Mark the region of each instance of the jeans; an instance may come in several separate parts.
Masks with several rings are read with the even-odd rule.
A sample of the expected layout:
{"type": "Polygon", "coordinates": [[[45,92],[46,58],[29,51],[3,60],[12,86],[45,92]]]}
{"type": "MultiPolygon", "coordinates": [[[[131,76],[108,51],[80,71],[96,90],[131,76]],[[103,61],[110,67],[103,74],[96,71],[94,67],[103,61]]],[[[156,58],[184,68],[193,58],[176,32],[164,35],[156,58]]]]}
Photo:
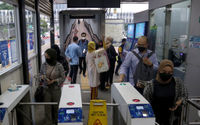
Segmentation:
{"type": "Polygon", "coordinates": [[[69,75],[72,80],[71,83],[74,84],[76,83],[77,74],[78,70],[78,65],[70,65],[70,69],[71,67],[70,71],[70,75],[69,75]]]}

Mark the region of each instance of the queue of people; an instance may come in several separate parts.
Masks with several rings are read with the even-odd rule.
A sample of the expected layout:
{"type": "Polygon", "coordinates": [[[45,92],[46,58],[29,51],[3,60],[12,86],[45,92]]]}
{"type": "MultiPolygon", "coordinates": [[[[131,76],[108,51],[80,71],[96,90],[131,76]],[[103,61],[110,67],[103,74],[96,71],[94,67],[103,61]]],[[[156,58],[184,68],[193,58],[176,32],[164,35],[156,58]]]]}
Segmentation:
{"type": "MultiPolygon", "coordinates": [[[[97,42],[89,41],[85,38],[87,33],[81,33],[82,38],[78,42],[78,37],[74,35],[72,43],[66,48],[65,53],[66,58],[61,56],[59,47],[55,45],[50,49],[46,50],[45,55],[46,62],[42,64],[40,73],[41,75],[41,79],[45,87],[44,101],[51,102],[58,102],[60,97],[62,84],[69,72],[68,61],[70,66],[70,71],[69,76],[72,84],[77,84],[76,80],[78,71],[78,68],[80,68],[80,75],[82,72],[84,77],[86,77],[86,71],[87,71],[88,83],[91,89],[91,99],[98,99],[98,88],[103,91],[107,91],[110,86],[112,85],[114,72],[117,76],[119,71],[119,82],[130,82],[151,104],[155,114],[156,120],[160,125],[178,125],[177,120],[180,116],[181,106],[184,102],[187,97],[187,93],[181,80],[173,76],[173,71],[174,67],[173,63],[169,60],[164,60],[160,62],[160,66],[158,63],[157,58],[155,53],[148,49],[148,40],[146,36],[143,36],[138,39],[137,47],[133,50],[129,52],[125,56],[123,53],[126,39],[122,39],[122,43],[119,48],[117,54],[113,45],[112,46],[113,38],[109,37],[105,38],[97,42]],[[96,57],[97,59],[96,50],[101,50],[105,52],[108,59],[109,67],[108,71],[100,72],[97,71],[97,67],[95,63],[96,57]],[[118,64],[115,71],[116,60],[118,64]],[[128,81],[124,78],[129,77],[128,81]],[[118,55],[118,61],[116,58],[118,55]]],[[[57,116],[50,113],[51,111],[56,112],[58,108],[57,106],[46,106],[45,109],[47,120],[47,125],[53,123],[57,120],[57,116]]]]}

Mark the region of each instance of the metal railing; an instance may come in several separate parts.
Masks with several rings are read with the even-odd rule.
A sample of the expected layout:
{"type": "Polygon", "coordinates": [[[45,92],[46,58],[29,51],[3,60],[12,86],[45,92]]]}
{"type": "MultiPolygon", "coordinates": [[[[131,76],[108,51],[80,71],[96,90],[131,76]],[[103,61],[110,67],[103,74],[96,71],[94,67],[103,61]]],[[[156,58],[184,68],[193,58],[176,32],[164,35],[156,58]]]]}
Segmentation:
{"type": "Polygon", "coordinates": [[[186,106],[184,108],[185,112],[182,113],[182,121],[183,121],[181,125],[200,125],[200,120],[198,121],[189,121],[189,118],[190,114],[189,114],[191,109],[190,108],[191,106],[195,108],[196,110],[200,110],[200,103],[196,103],[199,102],[200,102],[200,97],[191,97],[193,98],[189,98],[186,102],[186,106]]]}

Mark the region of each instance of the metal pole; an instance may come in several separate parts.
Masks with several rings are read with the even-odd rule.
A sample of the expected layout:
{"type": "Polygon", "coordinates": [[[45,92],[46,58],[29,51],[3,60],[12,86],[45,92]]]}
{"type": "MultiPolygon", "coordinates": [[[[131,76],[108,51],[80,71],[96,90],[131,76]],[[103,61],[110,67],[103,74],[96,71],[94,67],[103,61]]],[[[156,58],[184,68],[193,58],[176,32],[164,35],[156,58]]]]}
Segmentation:
{"type": "Polygon", "coordinates": [[[195,102],[190,99],[189,99],[186,101],[197,109],[200,110],[200,105],[199,104],[195,102]]]}
{"type": "Polygon", "coordinates": [[[18,104],[22,105],[58,105],[58,103],[56,102],[22,102],[18,104]]]}
{"type": "Polygon", "coordinates": [[[28,62],[28,53],[27,48],[26,33],[26,25],[25,10],[25,0],[20,0],[18,1],[19,5],[19,12],[20,26],[20,30],[21,44],[22,60],[23,72],[24,84],[29,84],[29,77],[28,73],[29,75],[28,62]]]}
{"type": "Polygon", "coordinates": [[[41,55],[41,39],[40,34],[41,36],[40,27],[40,19],[39,4],[39,0],[35,0],[35,4],[36,16],[36,26],[37,28],[36,29],[37,33],[36,31],[37,35],[37,46],[38,60],[38,66],[39,70],[40,70],[42,62],[41,55]]]}

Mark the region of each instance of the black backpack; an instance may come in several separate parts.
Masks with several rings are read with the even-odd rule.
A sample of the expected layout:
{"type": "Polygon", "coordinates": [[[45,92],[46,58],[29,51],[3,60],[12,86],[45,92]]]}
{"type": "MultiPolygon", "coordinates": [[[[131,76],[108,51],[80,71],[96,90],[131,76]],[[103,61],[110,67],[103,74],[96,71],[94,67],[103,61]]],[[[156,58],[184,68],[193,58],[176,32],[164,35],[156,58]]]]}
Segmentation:
{"type": "MultiPolygon", "coordinates": [[[[139,61],[136,68],[133,78],[134,78],[134,82],[135,84],[139,81],[137,80],[145,81],[149,81],[153,79],[154,75],[154,71],[153,67],[150,67],[143,63],[143,57],[141,57],[134,51],[131,52],[137,57],[139,61]]],[[[148,54],[147,58],[151,57],[154,53],[155,52],[152,52],[148,54]]]]}

